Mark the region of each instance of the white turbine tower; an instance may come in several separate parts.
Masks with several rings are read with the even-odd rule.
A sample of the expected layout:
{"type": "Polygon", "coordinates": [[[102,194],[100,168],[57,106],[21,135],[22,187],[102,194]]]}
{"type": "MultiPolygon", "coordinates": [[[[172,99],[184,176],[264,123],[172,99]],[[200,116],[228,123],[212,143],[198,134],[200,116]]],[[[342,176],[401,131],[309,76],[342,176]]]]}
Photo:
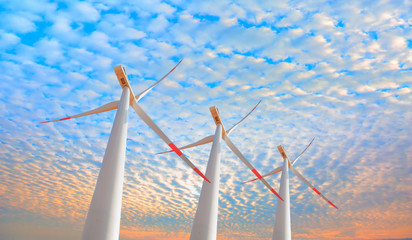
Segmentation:
{"type": "MultiPolygon", "coordinates": [[[[276,168],[267,174],[266,174],[261,177],[266,177],[277,173],[282,172],[281,177],[281,181],[279,193],[285,201],[278,201],[276,213],[275,222],[272,239],[275,240],[291,240],[291,228],[290,207],[289,184],[289,169],[300,179],[309,187],[319,195],[327,202],[335,208],[338,209],[337,207],[322,194],[299,173],[293,166],[300,157],[308,148],[312,144],[314,137],[307,147],[291,162],[287,156],[282,146],[279,144],[278,149],[283,159],[283,166],[276,168]]],[[[244,183],[251,182],[258,179],[253,179],[244,183]]]]}
{"type": "Polygon", "coordinates": [[[197,173],[207,181],[209,181],[194,165],[170,140],[137,103],[146,94],[154,87],[164,79],[183,61],[181,59],[178,64],[168,73],[154,84],[135,97],[130,85],[128,78],[124,68],[121,65],[114,67],[114,71],[123,90],[120,101],[114,101],[92,110],[76,115],[55,120],[42,122],[43,123],[66,120],[108,111],[118,109],[115,118],[98,178],[83,230],[82,239],[87,240],[113,240],[119,238],[120,221],[124,171],[128,116],[128,108],[130,104],[140,118],[183,160],[197,173]]]}
{"type": "MultiPolygon", "coordinates": [[[[231,141],[228,136],[234,129],[256,109],[260,102],[250,111],[250,112],[231,128],[227,132],[223,125],[217,108],[213,106],[214,107],[209,108],[216,125],[216,129],[215,134],[206,137],[196,142],[180,148],[181,149],[185,149],[213,142],[208,162],[206,173],[206,177],[212,181],[212,184],[207,184],[204,180],[200,195],[197,209],[192,227],[190,240],[215,240],[217,235],[218,202],[220,174],[221,144],[221,138],[225,141],[229,147],[248,167],[259,179],[261,178],[259,173],[255,169],[231,141]]],[[[263,179],[260,180],[277,196],[281,199],[275,190],[263,179]]]]}

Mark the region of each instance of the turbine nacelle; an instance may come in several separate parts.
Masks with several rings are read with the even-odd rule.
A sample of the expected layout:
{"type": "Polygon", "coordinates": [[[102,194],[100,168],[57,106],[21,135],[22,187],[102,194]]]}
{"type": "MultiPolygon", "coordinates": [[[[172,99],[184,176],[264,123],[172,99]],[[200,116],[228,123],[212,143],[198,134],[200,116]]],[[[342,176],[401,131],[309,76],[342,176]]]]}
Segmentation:
{"type": "Polygon", "coordinates": [[[115,73],[122,88],[127,87],[131,88],[130,85],[126,72],[124,67],[120,65],[116,66],[114,68],[115,73]]]}
{"type": "MultiPolygon", "coordinates": [[[[279,194],[274,190],[252,165],[245,157],[229,138],[229,133],[234,129],[245,119],[254,111],[261,101],[259,101],[256,105],[250,112],[231,128],[227,131],[224,129],[222,120],[217,107],[213,106],[209,109],[212,115],[214,121],[216,125],[220,125],[222,128],[222,138],[233,153],[244,163],[259,180],[261,180],[264,185],[274,194],[283,201],[279,194]]],[[[213,141],[213,134],[198,141],[180,148],[180,149],[184,149],[193,147],[209,143],[213,141]]],[[[161,153],[167,153],[166,151],[161,153]]],[[[170,152],[172,151],[167,151],[170,152]]]]}
{"type": "MultiPolygon", "coordinates": [[[[280,145],[277,147],[283,159],[286,159],[288,164],[287,167],[302,181],[318,195],[321,197],[328,203],[335,208],[337,209],[339,208],[330,201],[316,188],[297,170],[293,167],[296,162],[300,157],[308,148],[312,143],[314,139],[314,137],[312,140],[306,148],[300,153],[296,159],[291,162],[287,156],[287,155],[282,145],[280,145]]],[[[262,176],[264,178],[271,175],[281,172],[282,172],[284,165],[283,167],[281,166],[262,176]]],[[[257,178],[246,182],[243,183],[246,183],[251,182],[256,180],[260,178],[257,178]]]]}
{"type": "Polygon", "coordinates": [[[283,159],[287,159],[289,169],[292,165],[289,159],[286,154],[286,153],[282,145],[280,145],[276,148],[278,148],[278,150],[280,153],[283,159]]]}
{"type": "Polygon", "coordinates": [[[216,106],[213,106],[209,108],[210,111],[212,115],[214,121],[216,125],[220,124],[222,127],[222,138],[226,133],[226,131],[223,125],[218,109],[216,106]]]}
{"type": "MultiPolygon", "coordinates": [[[[329,200],[316,188],[297,170],[295,169],[289,160],[282,146],[280,145],[279,144],[278,149],[279,151],[283,158],[283,159],[287,159],[288,163],[288,168],[302,181],[317,194],[321,197],[328,203],[335,208],[337,209],[339,208],[335,205],[329,200]]],[[[307,149],[306,147],[305,151],[307,149]]]]}
{"type": "Polygon", "coordinates": [[[280,153],[284,160],[285,159],[287,158],[287,156],[283,148],[284,147],[280,145],[277,147],[280,153]]]}
{"type": "MultiPolygon", "coordinates": [[[[151,90],[163,80],[181,63],[183,59],[182,59],[170,71],[159,80],[152,85],[136,96],[133,92],[128,78],[125,69],[121,65],[114,67],[115,74],[122,88],[128,87],[130,94],[129,104],[135,111],[138,116],[160,137],[178,156],[198,174],[204,179],[208,182],[210,182],[204,175],[175,145],[145,112],[139,105],[137,102],[151,90]]],[[[89,111],[72,116],[67,117],[59,119],[42,122],[40,123],[46,123],[66,120],[85,116],[105,112],[110,111],[118,108],[119,101],[113,101],[97,108],[89,111]]]]}
{"type": "MultiPolygon", "coordinates": [[[[261,102],[262,101],[259,101],[252,110],[239,121],[236,124],[226,131],[227,130],[224,130],[223,124],[218,110],[216,106],[210,107],[210,111],[214,120],[217,126],[218,121],[222,126],[222,138],[226,135],[228,135],[242,122],[252,113],[261,102]]],[[[205,137],[202,139],[190,144],[184,146],[179,148],[181,150],[190,148],[202,145],[213,142],[213,135],[208,135],[210,136],[205,137]]],[[[172,152],[174,151],[164,151],[166,152],[155,153],[158,154],[162,154],[172,152]]]]}
{"type": "Polygon", "coordinates": [[[118,80],[120,85],[121,85],[122,89],[125,87],[128,87],[130,91],[130,99],[129,104],[132,105],[133,101],[135,98],[135,96],[131,87],[130,84],[129,80],[124,67],[121,65],[119,65],[114,67],[114,71],[118,80]]]}

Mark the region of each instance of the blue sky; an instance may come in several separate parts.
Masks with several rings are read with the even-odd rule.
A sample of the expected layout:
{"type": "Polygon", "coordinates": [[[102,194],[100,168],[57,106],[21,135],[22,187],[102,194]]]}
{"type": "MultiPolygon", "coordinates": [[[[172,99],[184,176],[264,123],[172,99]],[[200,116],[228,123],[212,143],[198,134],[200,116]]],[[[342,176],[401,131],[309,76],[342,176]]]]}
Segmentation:
{"type": "MultiPolygon", "coordinates": [[[[126,67],[135,94],[143,90],[165,74],[183,57],[183,62],[169,77],[141,100],[140,104],[165,133],[180,147],[214,133],[215,127],[209,111],[210,106],[217,106],[227,129],[244,116],[259,100],[263,101],[254,113],[233,132],[231,139],[262,174],[280,165],[282,160],[275,146],[282,144],[290,157],[294,159],[315,136],[315,141],[295,167],[341,209],[337,211],[321,200],[291,173],[292,236],[296,239],[367,239],[412,238],[411,182],[412,164],[412,74],[412,4],[408,1],[205,1],[201,2],[173,1],[57,1],[25,1],[0,1],[0,115],[0,239],[79,239],[114,117],[114,111],[58,123],[42,124],[38,122],[76,114],[120,98],[121,91],[112,68],[120,64],[126,67]]],[[[130,110],[121,229],[121,239],[188,239],[202,182],[200,178],[175,155],[153,155],[168,147],[130,110]]],[[[277,199],[259,183],[244,185],[239,184],[253,177],[249,170],[224,145],[222,159],[218,239],[269,239],[272,234],[277,199]]],[[[211,144],[184,152],[204,173],[211,144]]],[[[278,176],[267,179],[278,190],[280,180],[278,176]]]]}

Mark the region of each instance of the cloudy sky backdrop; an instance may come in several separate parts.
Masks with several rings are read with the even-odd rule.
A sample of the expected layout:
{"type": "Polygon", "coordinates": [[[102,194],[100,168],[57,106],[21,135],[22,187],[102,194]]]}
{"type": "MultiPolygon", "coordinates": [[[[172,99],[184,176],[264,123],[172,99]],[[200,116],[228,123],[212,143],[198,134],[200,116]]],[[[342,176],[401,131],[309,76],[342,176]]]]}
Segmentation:
{"type": "MultiPolygon", "coordinates": [[[[148,1],[88,1],[0,0],[0,224],[0,239],[79,239],[93,192],[114,117],[114,111],[63,122],[44,124],[38,122],[80,113],[120,98],[121,90],[112,68],[120,63],[126,67],[135,94],[142,91],[166,73],[183,57],[183,62],[168,78],[141,100],[140,104],[167,135],[180,147],[214,133],[216,128],[209,112],[209,106],[218,106],[226,128],[234,124],[258,102],[262,102],[254,113],[232,133],[232,140],[261,173],[266,173],[283,163],[275,146],[282,144],[291,158],[296,157],[315,136],[314,142],[295,167],[341,209],[337,210],[326,203],[291,173],[291,199],[292,233],[294,239],[411,239],[412,233],[412,1],[358,0],[332,1],[315,0],[303,1],[148,1]]],[[[130,109],[120,239],[188,239],[200,191],[202,180],[175,155],[153,155],[168,148],[130,109]]],[[[254,176],[223,143],[218,233],[218,239],[271,239],[276,210],[277,198],[258,182],[245,185],[239,184],[254,176]]],[[[204,173],[211,144],[184,152],[204,173]]],[[[275,188],[279,189],[280,175],[267,179],[275,188]]]]}

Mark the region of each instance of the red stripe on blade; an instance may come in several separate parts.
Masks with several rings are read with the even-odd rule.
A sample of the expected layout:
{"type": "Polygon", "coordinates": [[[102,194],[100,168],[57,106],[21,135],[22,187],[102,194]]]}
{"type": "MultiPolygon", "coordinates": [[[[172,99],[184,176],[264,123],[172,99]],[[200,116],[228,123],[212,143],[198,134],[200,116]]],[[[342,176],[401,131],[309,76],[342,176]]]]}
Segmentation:
{"type": "Polygon", "coordinates": [[[259,178],[257,179],[262,179],[262,176],[255,170],[257,169],[252,169],[254,170],[250,170],[259,178]]]}
{"type": "Polygon", "coordinates": [[[315,188],[312,189],[319,195],[321,195],[321,193],[315,188]]]}
{"type": "Polygon", "coordinates": [[[169,146],[178,156],[181,156],[183,153],[172,143],[170,143],[169,146]]]}
{"type": "Polygon", "coordinates": [[[169,74],[173,71],[174,71],[177,66],[181,63],[183,59],[181,59],[175,67],[171,70],[170,70],[168,74],[169,74]]]}
{"type": "Polygon", "coordinates": [[[328,201],[329,205],[330,204],[337,209],[339,208],[335,206],[332,202],[328,201]]]}
{"type": "Polygon", "coordinates": [[[193,168],[193,170],[197,173],[208,182],[211,183],[197,168],[193,168]]]}
{"type": "Polygon", "coordinates": [[[67,120],[71,119],[71,117],[68,117],[64,118],[58,120],[60,121],[67,120]]]}
{"type": "Polygon", "coordinates": [[[156,155],[161,154],[163,154],[173,152],[173,150],[171,150],[169,151],[157,153],[155,153],[156,155]]]}
{"type": "Polygon", "coordinates": [[[258,180],[257,178],[255,179],[241,183],[244,184],[258,180]]]}
{"type": "Polygon", "coordinates": [[[51,121],[42,121],[44,122],[39,122],[42,123],[49,123],[51,121]]]}
{"type": "Polygon", "coordinates": [[[284,201],[280,195],[272,188],[273,189],[270,189],[272,193],[274,193],[280,200],[284,201]]]}

